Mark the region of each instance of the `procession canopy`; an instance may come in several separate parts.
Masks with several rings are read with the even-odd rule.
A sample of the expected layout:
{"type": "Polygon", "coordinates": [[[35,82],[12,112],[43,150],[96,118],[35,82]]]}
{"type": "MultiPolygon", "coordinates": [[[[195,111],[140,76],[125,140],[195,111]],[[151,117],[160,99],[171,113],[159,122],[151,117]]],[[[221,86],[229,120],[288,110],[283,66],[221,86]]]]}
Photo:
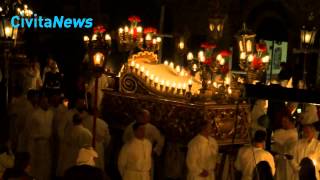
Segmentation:
{"type": "Polygon", "coordinates": [[[210,121],[214,130],[212,136],[215,137],[220,145],[242,144],[248,143],[249,111],[249,105],[242,103],[226,103],[224,104],[206,100],[194,100],[192,97],[197,94],[201,87],[201,82],[194,77],[190,83],[191,75],[182,67],[173,67],[172,63],[162,64],[158,63],[157,55],[151,52],[141,52],[130,57],[127,63],[123,65],[119,74],[119,87],[112,91],[105,89],[102,104],[102,115],[108,121],[110,128],[123,129],[130,123],[135,120],[135,113],[138,108],[144,108],[149,110],[151,114],[151,123],[157,126],[166,137],[166,141],[180,142],[185,145],[191,138],[197,134],[200,125],[205,121],[210,121]]]}

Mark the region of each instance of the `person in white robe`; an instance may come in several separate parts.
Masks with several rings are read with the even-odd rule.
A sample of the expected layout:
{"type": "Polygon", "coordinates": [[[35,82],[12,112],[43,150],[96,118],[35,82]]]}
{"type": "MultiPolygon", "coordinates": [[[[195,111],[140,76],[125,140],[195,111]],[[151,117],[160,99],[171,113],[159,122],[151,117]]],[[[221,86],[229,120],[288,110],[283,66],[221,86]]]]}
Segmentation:
{"type": "MultiPolygon", "coordinates": [[[[104,121],[101,119],[97,117],[96,122],[96,132],[95,146],[95,150],[96,150],[98,154],[98,158],[96,160],[96,167],[100,168],[103,170],[104,170],[105,162],[104,156],[105,150],[109,144],[111,139],[110,132],[109,134],[108,124],[104,121]]],[[[80,112],[80,115],[83,119],[83,126],[89,130],[93,135],[93,116],[86,112],[87,111],[84,111],[80,112]]],[[[97,110],[96,112],[93,113],[97,113],[97,110]]]]}
{"type": "Polygon", "coordinates": [[[291,112],[286,113],[288,114],[283,114],[281,120],[281,122],[282,128],[274,131],[273,136],[274,143],[272,146],[272,151],[276,153],[275,157],[276,167],[277,167],[275,177],[276,180],[284,180],[282,179],[290,180],[292,177],[292,168],[290,165],[289,161],[285,155],[290,153],[290,152],[294,145],[298,140],[298,132],[293,123],[289,120],[291,112]]]}
{"type": "Polygon", "coordinates": [[[93,148],[92,146],[88,146],[88,147],[81,148],[78,154],[78,156],[76,162],[77,165],[83,165],[96,166],[95,160],[98,158],[98,154],[97,153],[93,148]]]}
{"type": "MultiPolygon", "coordinates": [[[[96,121],[95,140],[95,146],[97,147],[94,147],[98,154],[98,158],[96,160],[96,166],[101,169],[104,170],[105,162],[104,156],[105,152],[105,150],[109,144],[111,139],[111,137],[109,131],[108,124],[104,121],[102,119],[98,118],[98,114],[97,117],[96,121]]],[[[86,111],[87,109],[87,105],[85,99],[81,98],[78,98],[76,106],[78,112],[83,120],[83,126],[86,128],[93,134],[93,121],[94,117],[86,111]]],[[[93,109],[94,113],[98,113],[98,111],[93,109]]]]}
{"type": "Polygon", "coordinates": [[[191,140],[188,145],[188,150],[186,160],[188,171],[187,180],[215,180],[215,169],[217,161],[218,153],[218,144],[216,140],[209,135],[212,133],[212,125],[208,122],[203,123],[201,129],[200,133],[191,140]]]}
{"type": "Polygon", "coordinates": [[[53,111],[49,109],[48,97],[42,96],[40,102],[40,108],[37,109],[32,113],[30,121],[27,126],[29,133],[29,150],[31,157],[32,175],[38,180],[46,180],[50,179],[51,175],[51,145],[50,141],[52,136],[52,131],[53,111]]]}
{"type": "Polygon", "coordinates": [[[261,116],[266,115],[267,110],[268,106],[268,101],[266,100],[262,100],[260,99],[255,102],[255,103],[250,114],[251,114],[251,130],[252,136],[254,135],[255,131],[259,130],[263,130],[266,131],[266,128],[260,125],[258,121],[258,120],[261,116]]]}
{"type": "Polygon", "coordinates": [[[134,133],[134,137],[124,144],[120,152],[118,159],[118,169],[123,180],[151,180],[152,153],[152,145],[149,140],[145,138],[145,126],[140,123],[135,123],[133,126],[134,133]]]}
{"type": "Polygon", "coordinates": [[[24,152],[28,151],[28,130],[29,129],[25,128],[30,119],[30,114],[37,108],[38,100],[38,96],[37,91],[31,90],[30,90],[26,96],[22,94],[13,99],[9,106],[8,117],[9,115],[10,123],[10,138],[12,142],[12,146],[13,150],[20,152],[24,152]]]}
{"type": "Polygon", "coordinates": [[[320,170],[320,142],[316,139],[316,135],[315,128],[311,125],[304,125],[303,130],[303,138],[299,140],[298,141],[294,146],[291,152],[292,156],[293,154],[293,158],[290,162],[290,166],[291,165],[293,169],[293,174],[292,172],[293,178],[294,180],[298,180],[299,178],[299,173],[300,167],[299,165],[302,159],[307,157],[311,159],[315,165],[316,175],[317,180],[320,180],[319,172],[320,170]]]}
{"type": "Polygon", "coordinates": [[[133,126],[136,122],[144,124],[145,128],[145,136],[154,146],[153,150],[159,157],[161,153],[165,142],[165,138],[164,137],[160,132],[157,127],[150,123],[150,113],[148,110],[142,109],[137,113],[137,120],[128,125],[125,130],[123,135],[123,139],[124,143],[128,142],[130,139],[134,137],[133,126]]]}
{"type": "Polygon", "coordinates": [[[92,135],[90,131],[82,125],[83,120],[78,113],[73,116],[73,126],[70,131],[66,132],[64,136],[64,140],[66,148],[64,149],[63,160],[63,164],[59,165],[61,166],[59,170],[61,174],[65,174],[63,173],[69,168],[77,164],[77,161],[79,153],[82,148],[90,147],[92,142],[92,135]]]}
{"type": "Polygon", "coordinates": [[[259,130],[255,132],[255,133],[252,145],[246,145],[240,148],[235,162],[235,168],[242,173],[242,175],[241,179],[244,180],[252,180],[256,171],[255,169],[257,164],[262,161],[267,161],[271,169],[271,172],[274,177],[275,173],[275,163],[272,154],[265,150],[264,149],[265,146],[266,132],[261,130],[259,130]]]}
{"type": "Polygon", "coordinates": [[[42,87],[42,81],[40,73],[40,66],[39,62],[32,62],[30,66],[26,69],[25,74],[26,79],[27,83],[27,89],[31,89],[38,90],[42,87]]]}

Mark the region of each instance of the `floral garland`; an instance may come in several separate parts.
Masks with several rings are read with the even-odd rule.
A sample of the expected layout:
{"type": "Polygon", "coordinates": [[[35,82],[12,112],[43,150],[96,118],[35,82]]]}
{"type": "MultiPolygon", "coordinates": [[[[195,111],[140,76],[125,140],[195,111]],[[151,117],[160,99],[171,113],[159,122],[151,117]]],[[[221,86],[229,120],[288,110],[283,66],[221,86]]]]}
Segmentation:
{"type": "Polygon", "coordinates": [[[155,34],[157,33],[157,29],[152,27],[148,27],[144,28],[144,34],[150,34],[148,33],[155,34]]]}
{"type": "Polygon", "coordinates": [[[216,65],[215,63],[216,70],[216,74],[218,75],[222,75],[220,76],[225,77],[229,72],[230,71],[229,66],[229,58],[231,57],[232,53],[232,52],[228,50],[224,50],[220,52],[216,57],[216,65]]]}

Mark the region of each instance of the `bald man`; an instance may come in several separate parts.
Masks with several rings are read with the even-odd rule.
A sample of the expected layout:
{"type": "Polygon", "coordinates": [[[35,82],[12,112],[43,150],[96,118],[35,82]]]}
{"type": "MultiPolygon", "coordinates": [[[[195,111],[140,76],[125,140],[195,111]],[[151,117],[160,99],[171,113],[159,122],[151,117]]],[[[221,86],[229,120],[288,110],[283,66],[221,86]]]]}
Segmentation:
{"type": "Polygon", "coordinates": [[[145,109],[140,109],[142,110],[139,110],[137,115],[137,119],[136,121],[131,123],[125,130],[123,136],[123,140],[125,144],[127,142],[134,137],[133,124],[137,123],[144,124],[145,130],[145,137],[155,146],[153,149],[154,152],[158,155],[160,155],[164,144],[165,139],[164,138],[161,134],[157,127],[151,124],[150,121],[150,113],[149,111],[145,109]]]}

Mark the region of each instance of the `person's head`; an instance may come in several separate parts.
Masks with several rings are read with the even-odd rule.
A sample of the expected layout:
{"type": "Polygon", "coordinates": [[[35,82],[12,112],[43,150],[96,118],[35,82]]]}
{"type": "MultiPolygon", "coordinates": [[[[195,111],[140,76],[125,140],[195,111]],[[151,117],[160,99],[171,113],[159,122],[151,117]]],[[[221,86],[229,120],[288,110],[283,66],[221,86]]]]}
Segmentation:
{"type": "Polygon", "coordinates": [[[257,130],[254,135],[253,142],[256,147],[260,147],[264,148],[264,146],[266,139],[266,132],[261,130],[257,130]]]}
{"type": "Polygon", "coordinates": [[[14,168],[20,170],[27,172],[30,172],[31,168],[30,164],[30,160],[31,158],[29,153],[27,152],[17,152],[15,155],[14,164],[14,168]]]}
{"type": "Polygon", "coordinates": [[[273,180],[273,177],[270,165],[269,164],[267,161],[261,161],[256,165],[256,169],[253,172],[253,180],[273,180]]]}
{"type": "Polygon", "coordinates": [[[315,167],[312,160],[307,157],[301,160],[299,165],[300,165],[299,175],[299,179],[303,180],[305,179],[312,180],[316,180],[315,171],[316,173],[315,167]]]}
{"type": "Polygon", "coordinates": [[[137,122],[140,123],[145,124],[150,122],[150,112],[148,110],[144,109],[140,109],[138,112],[137,116],[138,118],[137,117],[137,122]]]}
{"type": "Polygon", "coordinates": [[[284,111],[286,112],[281,113],[280,119],[281,121],[281,125],[283,129],[291,129],[293,126],[294,128],[294,126],[291,120],[291,115],[289,111],[284,111]]]}
{"type": "Polygon", "coordinates": [[[64,175],[63,180],[104,180],[106,179],[105,175],[102,170],[96,167],[93,167],[89,165],[80,165],[78,166],[74,166],[66,170],[65,174],[64,175]]]}
{"type": "Polygon", "coordinates": [[[39,101],[39,92],[35,90],[29,90],[27,94],[27,98],[31,103],[34,107],[35,106],[38,105],[39,101]]]}
{"type": "Polygon", "coordinates": [[[48,99],[45,95],[42,95],[40,98],[40,103],[39,104],[41,109],[46,110],[50,109],[49,108],[49,104],[48,99]]]}
{"type": "Polygon", "coordinates": [[[133,128],[132,126],[134,133],[135,137],[139,139],[143,139],[145,136],[145,129],[144,124],[140,123],[137,123],[133,124],[133,128]]]}
{"type": "Polygon", "coordinates": [[[82,123],[82,119],[79,114],[75,114],[73,117],[73,120],[72,121],[74,125],[80,125],[82,123]]]}
{"type": "Polygon", "coordinates": [[[212,124],[208,121],[203,121],[203,123],[202,121],[200,125],[199,128],[200,126],[200,131],[199,133],[204,136],[208,137],[212,132],[212,124]]]}
{"type": "Polygon", "coordinates": [[[304,125],[303,128],[303,137],[306,139],[310,140],[315,137],[316,133],[315,131],[315,127],[312,125],[304,125]]]}
{"type": "Polygon", "coordinates": [[[86,103],[85,99],[81,97],[79,97],[76,101],[76,105],[75,106],[77,110],[81,113],[87,110],[86,103]]]}

